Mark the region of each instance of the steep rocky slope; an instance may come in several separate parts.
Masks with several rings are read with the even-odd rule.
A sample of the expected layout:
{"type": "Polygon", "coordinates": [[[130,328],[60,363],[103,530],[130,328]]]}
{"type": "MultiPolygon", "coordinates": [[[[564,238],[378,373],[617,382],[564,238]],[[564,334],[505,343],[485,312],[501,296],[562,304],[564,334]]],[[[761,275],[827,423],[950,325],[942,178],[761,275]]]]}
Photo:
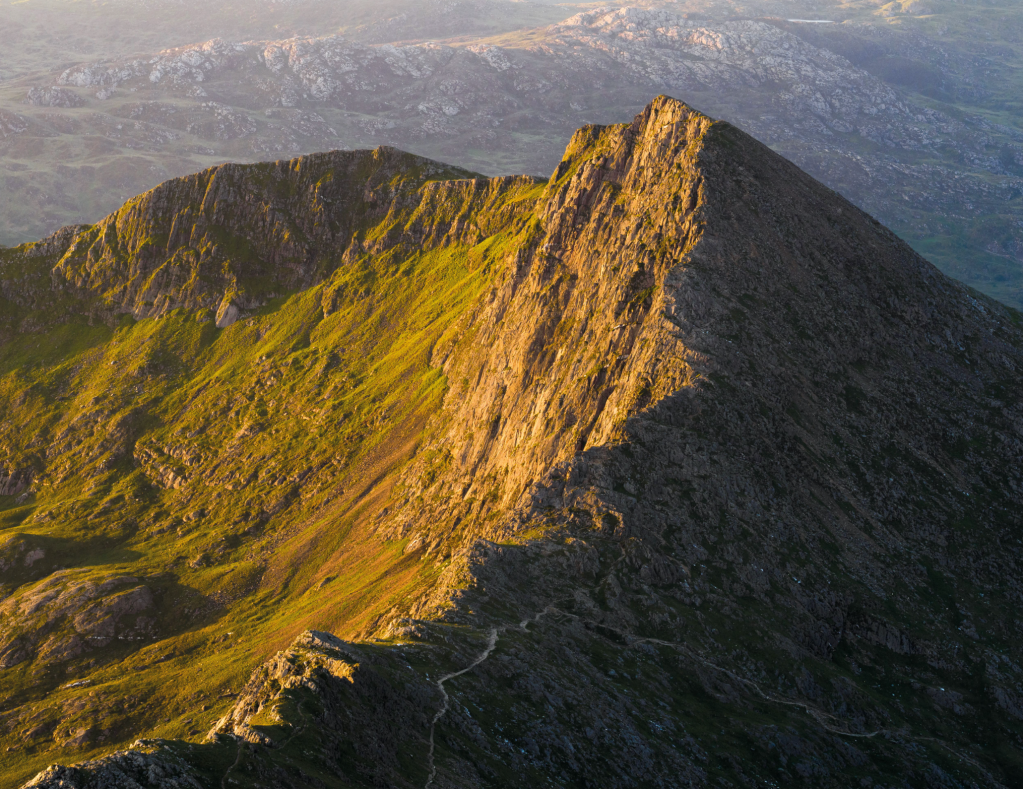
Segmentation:
{"type": "MultiPolygon", "coordinates": [[[[580,129],[551,179],[444,179],[443,167],[393,152],[334,154],[287,164],[229,168],[147,194],[105,223],[4,255],[5,296],[23,312],[4,338],[8,411],[39,438],[5,425],[5,467],[33,480],[3,511],[8,559],[19,571],[5,608],[30,613],[46,584],[68,584],[51,564],[66,534],[54,521],[80,519],[76,563],[65,548],[60,561],[92,577],[137,565],[109,594],[149,588],[157,643],[68,657],[26,646],[3,712],[9,740],[62,704],[82,731],[49,723],[66,749],[101,754],[100,723],[142,682],[175,682],[151,718],[124,716],[106,737],[111,744],[142,733],[164,736],[74,767],[49,767],[31,786],[565,786],[807,785],[1014,786],[1023,778],[1019,598],[1023,335],[1018,314],[946,278],[870,218],[737,129],[661,97],[629,125],[580,129]],[[91,376],[99,359],[130,371],[118,411],[48,406],[62,381],[91,376]],[[83,304],[97,325],[121,320],[117,334],[94,336],[88,353],[53,340],[83,304]],[[142,285],[186,254],[189,275],[159,281],[161,302],[142,285]],[[214,305],[234,304],[242,319],[216,330],[214,305]],[[140,364],[145,345],[131,336],[163,338],[163,355],[140,364]],[[266,656],[237,695],[218,691],[252,669],[258,653],[266,656]],[[204,593],[182,622],[173,618],[188,590],[204,593]],[[193,234],[160,231],[187,210],[193,234]],[[215,195],[191,208],[158,196],[215,195]],[[208,240],[217,225],[249,245],[208,240]],[[107,435],[118,435],[122,455],[105,455],[107,435]],[[95,497],[75,500],[68,492],[93,486],[95,497]],[[122,678],[126,665],[149,679],[122,678]],[[255,300],[227,299],[238,287],[255,300]]],[[[48,754],[39,738],[16,746],[25,768],[48,754]]],[[[110,609],[110,628],[140,626],[110,609]]]]}

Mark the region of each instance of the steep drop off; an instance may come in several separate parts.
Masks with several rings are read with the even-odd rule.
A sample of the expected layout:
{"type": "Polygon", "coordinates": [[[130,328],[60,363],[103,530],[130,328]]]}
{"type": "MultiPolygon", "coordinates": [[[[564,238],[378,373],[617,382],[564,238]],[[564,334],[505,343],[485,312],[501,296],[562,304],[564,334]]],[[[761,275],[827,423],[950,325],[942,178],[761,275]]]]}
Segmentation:
{"type": "Polygon", "coordinates": [[[272,165],[226,168],[160,187],[99,225],[3,254],[5,443],[0,458],[15,494],[1,514],[6,566],[19,567],[1,602],[5,679],[15,688],[1,712],[10,743],[31,724],[43,732],[16,745],[22,771],[46,756],[45,737],[95,752],[142,731],[165,737],[77,767],[50,767],[32,786],[577,786],[800,785],[1012,786],[1023,780],[1019,599],[1023,335],[1018,314],[945,278],[874,221],[741,132],[662,96],[630,125],[580,130],[550,181],[469,179],[397,152],[334,154],[272,165]],[[237,698],[220,690],[307,627],[291,646],[255,669],[237,698]],[[129,710],[128,693],[175,683],[139,710],[129,710]],[[95,326],[69,333],[70,315],[89,315],[95,326]],[[82,729],[51,722],[59,705],[82,729]]]}

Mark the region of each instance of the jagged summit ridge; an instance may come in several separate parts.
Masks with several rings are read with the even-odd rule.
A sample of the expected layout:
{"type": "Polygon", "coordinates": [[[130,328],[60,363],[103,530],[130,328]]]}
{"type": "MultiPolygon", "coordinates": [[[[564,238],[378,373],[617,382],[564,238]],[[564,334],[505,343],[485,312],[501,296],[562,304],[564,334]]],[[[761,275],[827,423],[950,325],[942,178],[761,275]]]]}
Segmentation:
{"type": "MultiPolygon", "coordinates": [[[[387,572],[419,579],[402,598],[356,598],[373,612],[342,641],[279,624],[298,640],[255,670],[204,744],[151,743],[148,752],[41,774],[36,786],[82,785],[126,759],[124,774],[174,753],[205,781],[256,785],[517,786],[528,781],[623,787],[806,782],[836,788],[854,780],[941,787],[1014,785],[1023,697],[1017,626],[1023,409],[1019,397],[1023,342],[1018,315],[942,276],[887,230],[739,130],[661,96],[629,125],[580,129],[551,179],[431,179],[370,169],[389,189],[370,201],[353,164],[334,194],[362,195],[334,213],[345,248],[336,265],[319,268],[299,300],[312,351],[299,342],[273,374],[301,389],[303,369],[338,378],[351,360],[315,361],[353,342],[362,320],[328,347],[315,337],[426,259],[433,266],[465,256],[473,290],[451,311],[432,303],[422,320],[444,324],[413,345],[444,383],[437,396],[391,422],[385,409],[359,416],[406,452],[319,459],[326,438],[303,445],[314,464],[292,498],[266,499],[268,564],[259,589],[302,611],[302,629],[330,620],[335,592],[357,563],[332,564],[332,538],[359,523],[358,539],[391,552],[387,572]]],[[[139,435],[140,473],[167,485],[161,503],[216,508],[266,495],[256,484],[232,477],[221,504],[203,497],[236,451],[256,453],[260,435],[288,424],[267,408],[229,431],[139,435]],[[181,483],[159,476],[183,459],[181,483]]],[[[240,321],[209,340],[223,359],[221,343],[244,335],[256,347],[269,320],[284,321],[295,306],[240,321]]],[[[283,176],[268,193],[321,182],[329,168],[306,181],[283,176]]],[[[235,213],[234,232],[245,234],[262,210],[235,213]]],[[[270,232],[259,260],[272,260],[284,236],[270,232]]],[[[105,292],[82,279],[75,297],[87,302],[105,292]]],[[[263,537],[238,536],[250,558],[263,537]]]]}
{"type": "MultiPolygon", "coordinates": [[[[108,322],[120,313],[136,318],[159,317],[179,308],[208,312],[222,326],[271,299],[322,283],[341,267],[368,254],[399,249],[428,248],[480,241],[489,228],[466,225],[465,216],[482,217],[509,194],[527,189],[538,180],[527,177],[487,178],[386,147],[369,151],[339,151],[256,165],[227,164],[168,182],[132,200],[96,225],[66,227],[40,242],[19,247],[27,259],[43,258],[48,267],[34,266],[34,287],[0,285],[5,298],[52,325],[53,292],[70,303],[58,316],[66,320],[86,312],[108,322]]],[[[11,254],[0,266],[18,266],[19,255],[11,254]]]]}
{"type": "MultiPolygon", "coordinates": [[[[880,345],[906,349],[918,333],[956,320],[965,303],[978,315],[987,309],[861,211],[734,127],[708,119],[678,101],[661,96],[629,126],[589,127],[577,133],[547,188],[538,213],[543,236],[479,314],[477,342],[441,358],[450,380],[477,381],[477,387],[449,392],[451,454],[465,475],[437,497],[444,508],[464,497],[452,494],[466,485],[498,486],[504,507],[514,503],[546,469],[589,448],[620,442],[625,420],[664,399],[712,385],[715,375],[743,375],[759,364],[800,377],[815,377],[788,365],[785,355],[792,342],[826,375],[881,354],[880,345]],[[746,322],[757,327],[741,345],[729,338],[746,322]],[[830,239],[835,223],[845,226],[848,239],[830,239]],[[483,379],[465,372],[478,369],[500,371],[483,379]],[[473,425],[493,425],[481,434],[473,425]]],[[[460,510],[451,520],[467,518],[460,510]]]]}
{"type": "Polygon", "coordinates": [[[215,308],[221,303],[235,303],[244,310],[258,306],[270,297],[311,286],[331,273],[342,261],[360,222],[379,218],[395,202],[410,198],[426,181],[473,175],[388,148],[371,151],[335,152],[261,166],[225,165],[166,183],[135,200],[95,226],[76,233],[54,270],[57,285],[100,296],[113,309],[131,313],[137,318],[161,315],[174,308],[215,308]]]}

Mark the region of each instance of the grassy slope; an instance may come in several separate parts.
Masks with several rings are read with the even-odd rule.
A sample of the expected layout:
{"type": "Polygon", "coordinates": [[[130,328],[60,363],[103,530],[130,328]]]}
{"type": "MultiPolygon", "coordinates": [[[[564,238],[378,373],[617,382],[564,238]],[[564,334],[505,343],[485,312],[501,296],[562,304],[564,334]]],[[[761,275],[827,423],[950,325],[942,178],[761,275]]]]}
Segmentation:
{"type": "Polygon", "coordinates": [[[44,551],[46,558],[3,578],[4,592],[22,591],[56,567],[78,568],[87,579],[129,574],[150,585],[158,602],[158,638],[151,643],[116,643],[61,666],[27,662],[3,672],[5,742],[15,750],[0,753],[0,784],[15,784],[51,761],[90,757],[144,733],[174,737],[205,732],[231,702],[221,694],[243,682],[253,666],[311,626],[345,635],[364,633],[377,616],[418,590],[438,568],[373,537],[371,515],[383,506],[393,473],[415,448],[427,419],[438,410],[447,382],[430,363],[431,351],[499,271],[508,238],[497,234],[473,248],[452,247],[405,258],[389,255],[363,260],[315,288],[280,299],[260,313],[221,331],[181,309],[159,320],[123,321],[119,327],[73,325],[19,338],[0,348],[0,400],[5,417],[0,449],[9,466],[47,469],[34,485],[38,493],[26,502],[0,496],[0,546],[13,539],[44,551]],[[170,469],[188,482],[175,491],[154,483],[155,469],[170,469]],[[90,747],[68,752],[59,744],[83,729],[90,730],[90,747]],[[325,289],[334,292],[335,311],[325,318],[321,305],[325,289]],[[85,677],[92,684],[73,689],[59,687],[85,677]]]}

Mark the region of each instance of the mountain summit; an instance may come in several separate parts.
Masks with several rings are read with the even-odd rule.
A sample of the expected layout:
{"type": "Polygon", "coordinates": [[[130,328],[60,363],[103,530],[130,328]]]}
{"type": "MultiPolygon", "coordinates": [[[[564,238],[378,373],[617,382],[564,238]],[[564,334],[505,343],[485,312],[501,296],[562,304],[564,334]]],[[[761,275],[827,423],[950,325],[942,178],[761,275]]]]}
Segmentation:
{"type": "Polygon", "coordinates": [[[1019,314],[946,278],[878,223],[736,128],[661,96],[629,125],[579,129],[551,179],[483,178],[392,150],[333,153],[264,165],[226,166],[157,187],[94,227],[69,228],[40,243],[0,252],[0,398],[5,419],[0,446],[0,672],[6,777],[21,781],[56,758],[81,764],[45,768],[26,787],[381,786],[400,787],[637,786],[1016,786],[1023,780],[1023,672],[1020,655],[1023,338],[1019,314]]]}

